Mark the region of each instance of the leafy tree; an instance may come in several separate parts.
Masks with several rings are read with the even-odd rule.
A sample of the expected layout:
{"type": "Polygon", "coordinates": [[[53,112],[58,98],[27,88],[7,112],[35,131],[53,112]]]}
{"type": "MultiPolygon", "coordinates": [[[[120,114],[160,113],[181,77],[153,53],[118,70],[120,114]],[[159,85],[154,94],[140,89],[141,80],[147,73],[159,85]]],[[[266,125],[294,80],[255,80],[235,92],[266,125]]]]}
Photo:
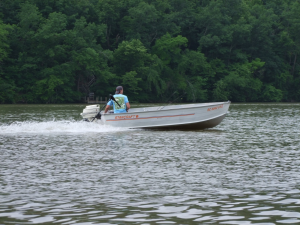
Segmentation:
{"type": "Polygon", "coordinates": [[[13,102],[14,102],[15,92],[15,88],[16,90],[14,83],[10,78],[11,77],[7,76],[3,70],[3,66],[5,66],[5,61],[8,57],[10,49],[9,47],[8,40],[9,28],[10,30],[11,26],[3,24],[3,23],[0,19],[0,103],[13,102]]]}
{"type": "Polygon", "coordinates": [[[135,99],[139,100],[144,98],[150,101],[160,95],[161,95],[165,87],[165,83],[160,76],[159,72],[161,72],[163,66],[160,59],[157,56],[149,54],[147,50],[143,44],[138,40],[129,41],[123,41],[114,52],[113,62],[115,66],[114,71],[119,79],[117,79],[115,85],[124,84],[124,88],[126,88],[128,95],[136,95],[135,99]],[[149,95],[151,92],[152,96],[149,95]]]}
{"type": "MultiPolygon", "coordinates": [[[[49,14],[47,18],[43,18],[37,7],[27,3],[22,6],[22,10],[20,14],[20,29],[18,30],[19,36],[23,38],[20,44],[23,50],[19,55],[18,59],[20,76],[17,81],[18,86],[22,87],[21,91],[27,102],[59,102],[79,100],[82,93],[87,94],[90,90],[88,83],[93,80],[100,79],[102,76],[110,74],[102,71],[107,69],[107,55],[100,45],[96,41],[104,37],[104,32],[105,26],[101,24],[97,25],[92,23],[88,23],[84,17],[77,18],[72,29],[68,29],[68,20],[66,14],[54,12],[49,14]],[[51,97],[54,90],[57,97],[51,97]],[[55,87],[63,84],[63,88],[55,87]]],[[[106,76],[104,80],[110,79],[106,76]]]]}
{"type": "Polygon", "coordinates": [[[137,39],[141,40],[144,43],[148,45],[152,43],[155,39],[157,35],[159,23],[159,14],[155,7],[152,5],[148,4],[145,2],[141,2],[135,7],[133,7],[128,10],[128,15],[122,18],[122,24],[125,29],[121,30],[125,33],[126,37],[126,40],[137,39]]]}
{"type": "MultiPolygon", "coordinates": [[[[152,48],[152,53],[158,56],[162,63],[162,68],[161,73],[164,74],[160,77],[164,80],[166,95],[169,96],[173,96],[175,92],[181,95],[187,87],[187,83],[183,75],[178,71],[178,66],[183,57],[182,52],[182,48],[187,45],[188,40],[180,35],[173,37],[168,33],[157,40],[155,44],[152,48]]],[[[171,97],[167,97],[168,100],[171,97]]]]}
{"type": "Polygon", "coordinates": [[[118,45],[119,41],[123,40],[122,39],[122,34],[120,28],[120,21],[123,15],[123,12],[126,6],[124,1],[116,0],[99,0],[97,4],[96,5],[96,9],[98,16],[98,21],[106,25],[106,29],[105,34],[106,38],[106,42],[103,43],[103,46],[106,46],[106,48],[111,49],[115,49],[118,45]]]}
{"type": "Polygon", "coordinates": [[[163,62],[165,65],[169,65],[172,61],[174,63],[178,61],[181,56],[182,47],[186,46],[188,41],[187,38],[183,37],[179,34],[178,36],[173,38],[168,32],[167,34],[163,36],[155,42],[155,44],[152,48],[152,52],[158,56],[163,62]]]}
{"type": "Polygon", "coordinates": [[[300,42],[299,34],[300,14],[300,2],[289,0],[200,0],[49,0],[45,1],[33,0],[1,0],[0,5],[0,103],[22,102],[41,103],[78,102],[92,91],[98,96],[105,96],[113,91],[116,85],[123,85],[131,101],[150,102],[183,101],[181,102],[230,100],[235,101],[300,101],[300,68],[299,64],[300,42]]]}
{"type": "Polygon", "coordinates": [[[190,51],[186,50],[178,66],[179,73],[183,76],[186,83],[186,87],[185,91],[187,94],[186,99],[189,101],[204,101],[208,99],[207,93],[209,88],[209,81],[213,78],[214,74],[210,65],[207,61],[203,53],[195,51],[190,51]]]}
{"type": "Polygon", "coordinates": [[[8,30],[9,26],[4,24],[3,23],[0,19],[0,63],[2,63],[4,59],[6,59],[8,56],[9,45],[8,42],[8,30]]]}
{"type": "Polygon", "coordinates": [[[219,101],[229,100],[241,102],[250,101],[257,101],[260,97],[261,90],[263,83],[257,78],[253,78],[253,73],[264,65],[264,63],[261,63],[258,58],[250,63],[246,63],[241,65],[239,64],[231,66],[230,70],[227,76],[217,82],[215,88],[213,92],[213,96],[214,100],[219,101]]]}
{"type": "Polygon", "coordinates": [[[128,87],[129,93],[131,93],[137,95],[139,91],[143,90],[138,86],[138,83],[143,79],[136,77],[138,72],[134,71],[129,71],[131,72],[125,72],[127,73],[123,76],[122,77],[122,83],[123,85],[128,87]]]}
{"type": "Polygon", "coordinates": [[[273,101],[277,102],[281,101],[283,97],[283,94],[281,90],[280,89],[276,89],[274,86],[270,85],[265,85],[262,95],[262,100],[264,101],[271,102],[275,102],[273,101]]]}

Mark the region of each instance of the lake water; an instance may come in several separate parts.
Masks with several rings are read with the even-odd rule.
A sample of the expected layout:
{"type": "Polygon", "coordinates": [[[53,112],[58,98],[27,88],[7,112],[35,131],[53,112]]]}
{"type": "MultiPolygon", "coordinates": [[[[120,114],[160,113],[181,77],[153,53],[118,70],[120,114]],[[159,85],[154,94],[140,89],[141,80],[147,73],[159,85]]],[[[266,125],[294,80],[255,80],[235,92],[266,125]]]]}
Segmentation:
{"type": "Polygon", "coordinates": [[[80,114],[85,105],[0,105],[0,224],[262,224],[300,224],[300,104],[282,104],[232,104],[228,115],[220,125],[211,129],[195,131],[155,131],[138,129],[134,130],[107,127],[94,123],[81,122],[80,114]]]}

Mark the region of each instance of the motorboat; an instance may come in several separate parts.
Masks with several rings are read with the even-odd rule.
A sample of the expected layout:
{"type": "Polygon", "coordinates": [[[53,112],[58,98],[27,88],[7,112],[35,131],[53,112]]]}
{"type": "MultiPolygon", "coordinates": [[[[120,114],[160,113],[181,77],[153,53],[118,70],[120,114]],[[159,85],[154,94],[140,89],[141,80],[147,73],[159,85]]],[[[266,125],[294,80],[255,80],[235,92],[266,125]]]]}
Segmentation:
{"type": "Polygon", "coordinates": [[[202,129],[215,127],[222,122],[228,112],[231,101],[226,102],[199,103],[193,104],[170,105],[150,107],[136,108],[130,108],[127,113],[119,113],[115,114],[112,109],[107,113],[105,113],[101,110],[99,105],[90,105],[85,108],[81,114],[84,120],[92,122],[93,121],[97,121],[104,125],[108,125],[116,127],[129,128],[165,129],[202,129]]]}

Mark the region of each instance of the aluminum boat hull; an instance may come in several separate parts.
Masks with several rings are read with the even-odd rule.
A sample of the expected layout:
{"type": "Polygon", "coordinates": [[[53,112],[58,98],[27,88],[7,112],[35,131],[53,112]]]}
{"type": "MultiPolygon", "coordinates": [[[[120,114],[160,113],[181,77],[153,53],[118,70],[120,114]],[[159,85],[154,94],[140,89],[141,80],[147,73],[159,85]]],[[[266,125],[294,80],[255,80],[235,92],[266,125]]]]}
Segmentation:
{"type": "Polygon", "coordinates": [[[101,114],[101,123],[115,127],[134,128],[161,129],[200,129],[211,128],[216,126],[222,122],[228,112],[229,107],[231,102],[229,101],[227,102],[201,103],[197,104],[175,105],[155,107],[135,108],[131,109],[126,113],[121,113],[115,114],[113,113],[101,114]]]}

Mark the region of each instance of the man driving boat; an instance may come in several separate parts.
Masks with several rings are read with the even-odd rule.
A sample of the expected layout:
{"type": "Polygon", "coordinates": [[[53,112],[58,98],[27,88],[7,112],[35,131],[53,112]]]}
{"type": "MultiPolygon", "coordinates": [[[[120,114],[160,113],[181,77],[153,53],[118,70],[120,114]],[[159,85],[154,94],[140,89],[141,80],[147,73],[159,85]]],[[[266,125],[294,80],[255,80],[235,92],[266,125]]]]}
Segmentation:
{"type": "Polygon", "coordinates": [[[105,109],[105,114],[109,110],[112,105],[114,109],[114,113],[123,113],[128,112],[129,108],[130,110],[130,105],[128,99],[129,98],[125,95],[123,95],[123,88],[122,86],[118,86],[116,89],[116,91],[114,97],[118,104],[117,104],[112,100],[110,100],[107,104],[106,108],[105,109]]]}

